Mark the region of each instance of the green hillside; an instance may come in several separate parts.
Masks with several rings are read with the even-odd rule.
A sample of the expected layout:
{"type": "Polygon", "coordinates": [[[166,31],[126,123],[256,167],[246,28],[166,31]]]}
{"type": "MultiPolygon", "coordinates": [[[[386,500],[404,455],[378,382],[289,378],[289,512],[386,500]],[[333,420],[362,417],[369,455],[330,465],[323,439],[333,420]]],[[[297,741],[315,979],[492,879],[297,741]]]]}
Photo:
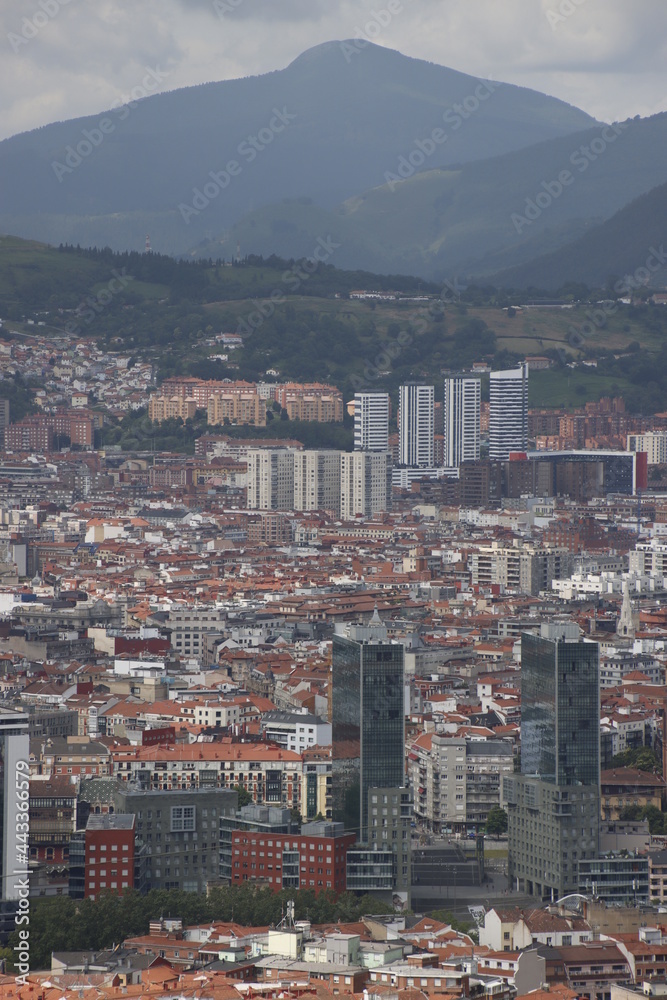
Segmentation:
{"type": "Polygon", "coordinates": [[[241,219],[226,234],[194,251],[208,255],[213,247],[228,254],[239,244],[245,251],[267,255],[289,247],[289,254],[306,254],[319,234],[330,232],[341,245],[335,257],[339,267],[365,266],[377,271],[402,271],[440,279],[449,276],[485,276],[535,260],[580,238],[635,199],[667,181],[667,113],[546,141],[521,151],[449,168],[430,169],[430,162],[405,180],[395,179],[345,200],[334,211],[292,200],[261,207],[241,219]]]}
{"type": "Polygon", "coordinates": [[[559,250],[493,276],[492,281],[503,287],[525,288],[532,286],[549,290],[555,289],[570,281],[580,281],[592,286],[602,287],[611,279],[635,278],[626,283],[630,292],[644,281],[647,259],[650,266],[649,276],[654,284],[667,284],[667,255],[664,250],[665,224],[667,217],[667,182],[636,199],[609,219],[576,241],[559,250]]]}
{"type": "Polygon", "coordinates": [[[109,351],[119,350],[153,362],[160,378],[183,373],[202,377],[328,381],[340,387],[347,399],[359,388],[386,390],[396,397],[399,384],[414,377],[434,383],[439,395],[443,370],[485,361],[495,368],[511,365],[529,355],[547,355],[555,361],[550,371],[531,375],[531,402],[536,405],[560,405],[622,392],[633,410],[662,410],[667,404],[667,308],[612,305],[602,324],[591,326],[589,318],[595,304],[574,303],[571,309],[506,309],[522,300],[490,289],[470,289],[458,297],[416,278],[344,271],[322,263],[313,270],[308,261],[248,259],[232,267],[206,262],[179,261],[155,254],[117,254],[107,251],[47,247],[12,237],[0,238],[0,314],[3,338],[38,332],[47,336],[92,336],[109,351]],[[393,290],[408,297],[427,297],[422,301],[367,301],[349,298],[350,291],[362,288],[393,290]],[[86,305],[107,287],[112,274],[123,274],[129,280],[96,312],[86,305]],[[245,340],[242,349],[226,349],[215,337],[224,332],[241,332],[245,340]],[[562,362],[596,358],[598,367],[569,369],[562,362]],[[573,341],[573,330],[587,333],[573,341]],[[37,329],[27,321],[47,323],[37,329]]]}

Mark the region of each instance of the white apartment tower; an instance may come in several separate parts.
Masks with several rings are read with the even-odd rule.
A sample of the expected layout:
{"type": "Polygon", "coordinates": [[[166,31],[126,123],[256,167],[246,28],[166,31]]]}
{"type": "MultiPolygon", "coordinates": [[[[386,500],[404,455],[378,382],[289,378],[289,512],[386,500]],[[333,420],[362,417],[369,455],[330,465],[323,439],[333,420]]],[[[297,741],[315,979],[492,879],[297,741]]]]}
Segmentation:
{"type": "Polygon", "coordinates": [[[464,462],[480,460],[480,432],[481,380],[477,377],[453,373],[444,378],[443,413],[444,440],[443,445],[443,465],[447,468],[457,468],[464,462]]]}
{"type": "Polygon", "coordinates": [[[527,449],[528,401],[528,364],[522,364],[514,369],[491,372],[490,379],[489,435],[489,458],[493,461],[503,461],[508,459],[511,452],[521,452],[527,449]]]}
{"type": "Polygon", "coordinates": [[[294,451],[287,449],[247,449],[247,505],[249,509],[266,510],[293,510],[294,500],[294,451]]]}
{"type": "Polygon", "coordinates": [[[411,383],[399,387],[399,464],[413,468],[432,468],[434,464],[434,386],[411,383]]]}
{"type": "Polygon", "coordinates": [[[354,401],[354,451],[388,452],[389,420],[389,395],[385,393],[360,392],[355,394],[354,401]]]}
{"type": "Polygon", "coordinates": [[[340,452],[336,450],[305,450],[294,454],[294,509],[298,511],[319,510],[330,510],[338,514],[340,507],[341,481],[341,469],[340,452]]]}
{"type": "Polygon", "coordinates": [[[391,504],[391,461],[388,453],[353,452],[340,454],[340,508],[341,518],[345,520],[351,519],[359,515],[370,517],[389,509],[391,504]]]}

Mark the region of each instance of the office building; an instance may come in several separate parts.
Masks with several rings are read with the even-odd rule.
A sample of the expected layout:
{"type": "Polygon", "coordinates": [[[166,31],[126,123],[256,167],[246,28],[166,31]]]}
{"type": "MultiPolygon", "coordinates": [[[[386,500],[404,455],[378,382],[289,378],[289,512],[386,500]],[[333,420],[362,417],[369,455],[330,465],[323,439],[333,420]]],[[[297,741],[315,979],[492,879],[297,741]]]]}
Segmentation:
{"type": "Polygon", "coordinates": [[[388,453],[357,452],[340,454],[340,514],[342,519],[346,520],[359,516],[370,517],[390,509],[391,505],[391,461],[388,453]]]}
{"type": "Polygon", "coordinates": [[[340,481],[341,471],[340,452],[335,450],[306,450],[293,453],[294,475],[293,509],[298,511],[321,510],[328,510],[338,514],[340,507],[340,481]]]}
{"type": "Polygon", "coordinates": [[[434,464],[434,386],[411,383],[399,387],[399,464],[412,468],[432,468],[434,464]]]}
{"type": "Polygon", "coordinates": [[[478,461],[480,457],[480,432],[481,382],[479,378],[460,374],[452,374],[444,378],[443,413],[443,464],[445,468],[457,468],[464,462],[478,461]]]}
{"type": "Polygon", "coordinates": [[[258,448],[247,450],[247,505],[249,509],[268,510],[292,510],[294,501],[294,451],[287,449],[267,449],[258,448]]]}
{"type": "Polygon", "coordinates": [[[489,431],[489,457],[491,461],[497,460],[502,461],[507,460],[512,452],[525,452],[527,448],[528,402],[528,366],[523,364],[514,369],[492,372],[490,376],[489,431]]]}
{"type": "Polygon", "coordinates": [[[579,630],[577,625],[542,624],[540,634],[522,633],[521,655],[521,774],[505,776],[503,784],[509,819],[508,846],[508,875],[516,888],[542,899],[555,900],[569,893],[579,891],[579,861],[598,857],[600,803],[599,706],[599,648],[597,643],[579,641],[579,630]]]}
{"type": "Polygon", "coordinates": [[[354,451],[388,452],[389,395],[385,393],[360,392],[355,394],[354,401],[354,451]]]}
{"type": "Polygon", "coordinates": [[[333,638],[332,699],[333,779],[333,820],[345,822],[345,828],[358,834],[363,843],[368,840],[368,793],[370,788],[404,786],[404,646],[390,639],[386,628],[376,611],[367,626],[352,625],[340,626],[333,638]],[[337,767],[337,760],[355,760],[359,763],[344,771],[337,767]]]}

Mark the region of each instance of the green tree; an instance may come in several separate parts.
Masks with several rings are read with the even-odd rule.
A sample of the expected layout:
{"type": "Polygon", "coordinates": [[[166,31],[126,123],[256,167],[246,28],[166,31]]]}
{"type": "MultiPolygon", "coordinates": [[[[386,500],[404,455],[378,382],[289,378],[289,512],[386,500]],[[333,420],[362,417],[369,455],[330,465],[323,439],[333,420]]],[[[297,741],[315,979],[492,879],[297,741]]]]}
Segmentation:
{"type": "Polygon", "coordinates": [[[493,806],[488,815],[486,825],[486,832],[490,835],[496,836],[497,839],[501,834],[506,832],[508,828],[508,820],[507,813],[499,806],[493,806]]]}
{"type": "Polygon", "coordinates": [[[238,806],[239,808],[252,803],[252,794],[241,784],[233,786],[238,794],[238,806]]]}

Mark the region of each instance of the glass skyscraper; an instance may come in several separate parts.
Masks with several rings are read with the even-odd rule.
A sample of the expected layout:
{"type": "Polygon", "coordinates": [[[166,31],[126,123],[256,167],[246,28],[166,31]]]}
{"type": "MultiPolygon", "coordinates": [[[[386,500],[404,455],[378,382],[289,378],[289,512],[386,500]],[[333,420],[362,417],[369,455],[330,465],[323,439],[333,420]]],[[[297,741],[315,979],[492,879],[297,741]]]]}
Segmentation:
{"type": "Polygon", "coordinates": [[[560,785],[597,785],[599,781],[599,708],[598,647],[596,643],[563,640],[557,641],[530,633],[522,635],[521,704],[521,773],[539,776],[543,780],[560,785]]]}
{"type": "Polygon", "coordinates": [[[579,627],[574,624],[544,624],[539,634],[523,633],[521,645],[521,773],[506,777],[503,782],[504,796],[508,810],[508,875],[515,888],[545,900],[553,900],[579,890],[579,862],[596,858],[598,853],[600,808],[599,697],[598,643],[579,641],[579,627]]]}
{"type": "Polygon", "coordinates": [[[402,644],[389,640],[386,629],[376,612],[368,626],[346,625],[343,634],[334,634],[332,669],[333,813],[333,820],[344,822],[346,830],[354,831],[362,843],[368,843],[368,793],[371,788],[400,788],[405,784],[404,743],[404,648],[402,644]]]}

